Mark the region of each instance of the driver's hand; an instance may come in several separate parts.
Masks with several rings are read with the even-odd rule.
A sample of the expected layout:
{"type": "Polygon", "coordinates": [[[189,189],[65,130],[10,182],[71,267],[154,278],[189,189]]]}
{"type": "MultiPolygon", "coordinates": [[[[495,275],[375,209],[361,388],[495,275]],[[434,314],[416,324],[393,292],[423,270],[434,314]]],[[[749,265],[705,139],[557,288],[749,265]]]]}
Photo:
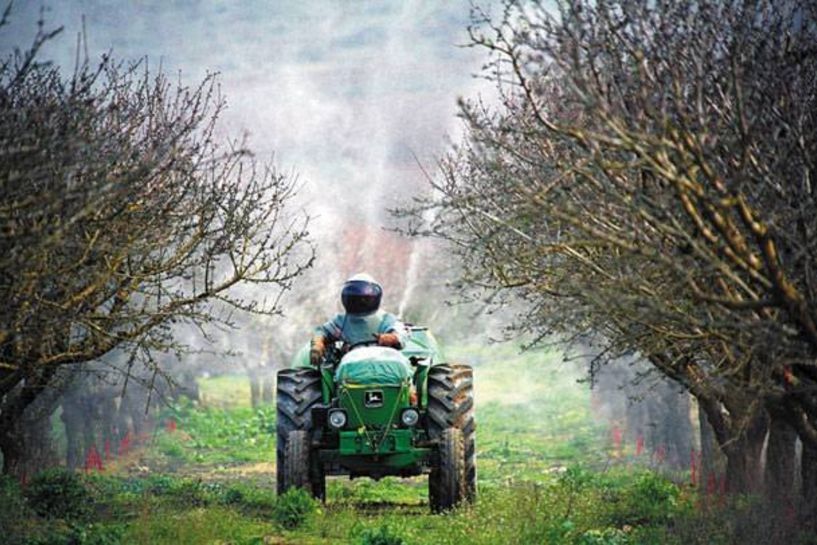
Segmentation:
{"type": "Polygon", "coordinates": [[[325,350],[325,339],[321,336],[317,336],[312,339],[311,343],[310,352],[310,363],[315,366],[319,365],[323,357],[325,350]]]}
{"type": "Polygon", "coordinates": [[[395,348],[400,349],[401,345],[399,337],[396,333],[385,333],[377,335],[377,342],[379,346],[383,346],[395,348]]]}

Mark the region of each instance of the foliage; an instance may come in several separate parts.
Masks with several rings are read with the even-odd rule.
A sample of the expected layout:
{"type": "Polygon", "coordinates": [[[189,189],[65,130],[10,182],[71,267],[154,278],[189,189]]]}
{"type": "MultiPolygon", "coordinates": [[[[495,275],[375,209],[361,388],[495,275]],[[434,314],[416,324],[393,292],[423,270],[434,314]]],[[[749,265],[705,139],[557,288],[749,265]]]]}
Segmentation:
{"type": "Polygon", "coordinates": [[[278,498],[273,513],[273,520],[283,528],[292,530],[299,527],[305,523],[309,516],[317,511],[317,505],[314,499],[305,491],[301,489],[290,489],[278,498]]]}
{"type": "Polygon", "coordinates": [[[60,468],[54,468],[41,472],[34,476],[25,491],[25,496],[30,506],[38,515],[48,518],[59,518],[71,520],[81,520],[87,518],[91,511],[91,495],[85,486],[81,478],[75,472],[60,468]]]}
{"type": "Polygon", "coordinates": [[[19,485],[13,478],[6,476],[0,476],[0,532],[9,545],[16,545],[25,541],[21,533],[20,523],[27,518],[31,514],[20,489],[19,485]]]}
{"type": "Polygon", "coordinates": [[[662,524],[667,522],[679,512],[679,490],[678,486],[655,474],[650,472],[639,475],[629,484],[622,500],[621,515],[611,522],[618,527],[628,524],[662,524]]]}
{"type": "Polygon", "coordinates": [[[28,545],[120,545],[125,532],[124,526],[120,524],[77,524],[73,525],[48,527],[42,534],[29,537],[28,545]]]}
{"type": "Polygon", "coordinates": [[[365,529],[361,534],[359,544],[362,545],[406,545],[406,541],[397,533],[393,531],[390,527],[384,525],[375,530],[373,529],[365,529]]]}
{"type": "Polygon", "coordinates": [[[606,528],[602,530],[589,530],[581,535],[577,541],[577,545],[628,545],[630,542],[625,532],[617,528],[606,528]]]}

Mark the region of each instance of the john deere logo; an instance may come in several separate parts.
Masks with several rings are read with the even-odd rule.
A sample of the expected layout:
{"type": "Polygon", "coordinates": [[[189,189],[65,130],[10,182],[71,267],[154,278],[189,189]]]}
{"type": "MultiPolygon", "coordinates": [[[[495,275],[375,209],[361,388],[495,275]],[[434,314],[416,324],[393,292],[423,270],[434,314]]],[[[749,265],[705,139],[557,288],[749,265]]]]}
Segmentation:
{"type": "Polygon", "coordinates": [[[380,390],[370,390],[365,392],[364,397],[364,402],[366,407],[381,407],[383,404],[383,392],[380,390]]]}

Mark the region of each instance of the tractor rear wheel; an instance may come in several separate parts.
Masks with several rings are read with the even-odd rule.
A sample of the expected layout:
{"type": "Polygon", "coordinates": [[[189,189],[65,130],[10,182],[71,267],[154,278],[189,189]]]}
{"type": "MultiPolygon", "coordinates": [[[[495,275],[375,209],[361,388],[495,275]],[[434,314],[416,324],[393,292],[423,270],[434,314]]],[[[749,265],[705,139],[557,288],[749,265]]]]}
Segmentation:
{"type": "Polygon", "coordinates": [[[453,427],[462,431],[465,461],[465,479],[466,499],[471,502],[475,500],[477,491],[476,442],[476,429],[473,384],[473,371],[470,366],[458,364],[433,365],[429,370],[428,381],[428,407],[427,411],[429,434],[432,439],[438,439],[448,427],[453,427]]]}
{"type": "MultiPolygon", "coordinates": [[[[285,369],[278,372],[277,379],[277,439],[276,454],[277,488],[278,494],[283,494],[290,485],[286,479],[285,462],[288,458],[286,450],[290,433],[294,431],[303,431],[309,445],[309,438],[312,428],[311,409],[322,401],[321,382],[320,373],[315,369],[299,368],[297,369],[285,369]]],[[[325,496],[325,479],[323,469],[318,462],[307,457],[312,495],[322,500],[325,496]]]]}
{"type": "Polygon", "coordinates": [[[429,475],[429,501],[431,509],[434,513],[442,512],[454,507],[467,498],[466,482],[466,473],[464,441],[462,431],[455,428],[447,428],[441,435],[438,447],[438,458],[429,475]]]}

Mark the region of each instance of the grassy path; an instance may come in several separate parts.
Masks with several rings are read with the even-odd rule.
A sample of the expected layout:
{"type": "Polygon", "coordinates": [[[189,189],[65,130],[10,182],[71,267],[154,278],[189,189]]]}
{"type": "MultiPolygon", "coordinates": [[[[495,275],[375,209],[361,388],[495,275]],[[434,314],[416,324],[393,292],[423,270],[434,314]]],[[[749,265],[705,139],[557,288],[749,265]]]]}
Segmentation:
{"type": "Polygon", "coordinates": [[[652,474],[627,471],[596,471],[609,463],[605,445],[606,429],[591,415],[589,391],[576,381],[579,372],[548,353],[519,354],[510,346],[460,347],[454,358],[475,365],[478,432],[479,496],[478,502],[442,516],[428,514],[426,478],[372,480],[331,478],[328,483],[328,501],[319,506],[300,493],[277,498],[274,491],[274,407],[250,408],[247,378],[234,375],[202,380],[203,405],[180,404],[167,410],[151,443],[103,475],[90,476],[84,481],[97,512],[80,527],[90,537],[72,541],[42,541],[38,543],[131,544],[219,544],[223,545],[296,544],[415,545],[534,543],[573,543],[584,545],[666,542],[667,520],[691,513],[692,498],[682,489],[652,474]]]}

